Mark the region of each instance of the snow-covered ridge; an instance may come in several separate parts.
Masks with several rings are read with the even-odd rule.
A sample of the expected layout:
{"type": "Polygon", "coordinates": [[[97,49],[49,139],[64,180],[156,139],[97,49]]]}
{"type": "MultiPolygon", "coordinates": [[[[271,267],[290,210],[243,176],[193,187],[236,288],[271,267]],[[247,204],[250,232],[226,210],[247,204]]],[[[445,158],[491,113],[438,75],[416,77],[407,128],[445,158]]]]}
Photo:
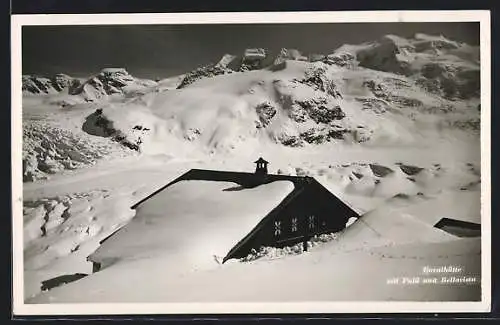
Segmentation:
{"type": "MultiPolygon", "coordinates": [[[[155,81],[136,78],[123,68],[107,68],[79,84],[66,74],[35,81],[26,76],[24,88],[45,93],[43,102],[51,107],[65,107],[70,113],[74,108],[85,114],[78,123],[78,128],[90,135],[104,141],[115,142],[144,154],[184,155],[188,150],[206,154],[235,153],[244,148],[258,148],[263,145],[301,147],[342,144],[391,145],[414,145],[438,137],[446,137],[449,130],[461,130],[474,135],[479,131],[479,67],[471,55],[473,47],[439,37],[430,37],[420,34],[408,39],[393,35],[387,35],[376,41],[357,45],[345,45],[329,54],[306,55],[295,49],[282,49],[276,54],[262,48],[250,48],[236,55],[225,54],[218,63],[196,69],[181,76],[155,81]],[[56,89],[67,89],[58,93],[56,89]]],[[[58,162],[66,167],[68,162],[58,162]]]]}
{"type": "Polygon", "coordinates": [[[286,60],[308,61],[310,62],[319,61],[318,55],[308,57],[303,55],[299,50],[295,49],[282,48],[278,53],[272,53],[268,50],[263,48],[248,48],[238,55],[230,54],[224,54],[217,63],[200,67],[188,73],[178,88],[183,88],[200,79],[213,77],[218,75],[264,69],[280,69],[284,67],[286,60]]]}
{"type": "MultiPolygon", "coordinates": [[[[264,48],[249,48],[238,54],[224,54],[217,63],[198,68],[186,75],[178,87],[183,88],[197,80],[222,74],[260,69],[279,69],[289,60],[312,62],[320,61],[329,65],[348,66],[358,66],[386,72],[390,72],[410,76],[421,76],[425,79],[431,79],[439,83],[456,79],[464,80],[462,84],[467,82],[477,84],[479,67],[479,46],[473,46],[447,39],[443,35],[435,36],[418,33],[412,38],[406,39],[396,35],[385,35],[378,40],[357,45],[344,45],[332,52],[323,54],[311,53],[306,55],[297,49],[282,48],[278,53],[274,53],[264,48]],[[430,77],[424,72],[436,68],[443,72],[430,77]]],[[[100,73],[85,80],[75,78],[62,74],[50,77],[23,76],[23,91],[30,93],[56,93],[68,88],[70,94],[81,95],[86,99],[94,101],[118,93],[125,94],[130,91],[139,91],[145,88],[157,86],[156,81],[139,79],[132,76],[123,68],[105,68],[100,73]]]]}
{"type": "Polygon", "coordinates": [[[124,95],[128,93],[139,93],[143,90],[157,85],[156,81],[134,78],[125,68],[107,68],[102,70],[99,74],[89,79],[78,88],[73,94],[83,96],[86,100],[95,101],[105,97],[117,94],[124,95]]]}
{"type": "Polygon", "coordinates": [[[22,90],[24,94],[53,94],[58,93],[63,91],[67,91],[72,92],[81,85],[82,81],[81,79],[71,77],[65,74],[60,73],[53,76],[47,77],[38,76],[30,75],[22,75],[22,90]]]}
{"type": "Polygon", "coordinates": [[[127,95],[140,93],[144,90],[159,85],[155,81],[133,77],[125,68],[104,68],[98,74],[87,79],[74,78],[64,74],[57,74],[51,77],[39,77],[28,75],[23,75],[22,82],[23,91],[27,94],[54,94],[65,91],[70,95],[75,95],[80,96],[87,101],[95,101],[107,98],[109,96],[117,94],[122,95],[127,95]]]}
{"type": "Polygon", "coordinates": [[[447,39],[443,36],[431,36],[423,34],[416,34],[414,38],[408,39],[393,35],[387,35],[376,41],[354,46],[345,46],[341,48],[345,52],[349,52],[356,57],[359,66],[375,70],[389,72],[414,78],[429,91],[438,93],[449,98],[469,98],[473,96],[478,96],[479,82],[479,47],[453,41],[447,39]]]}

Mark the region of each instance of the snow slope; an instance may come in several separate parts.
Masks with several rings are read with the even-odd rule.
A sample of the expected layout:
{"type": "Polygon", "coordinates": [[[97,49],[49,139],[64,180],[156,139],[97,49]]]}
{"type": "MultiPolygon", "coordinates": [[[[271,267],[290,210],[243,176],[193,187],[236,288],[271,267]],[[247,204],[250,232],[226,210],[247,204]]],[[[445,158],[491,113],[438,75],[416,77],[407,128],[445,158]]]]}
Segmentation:
{"type": "Polygon", "coordinates": [[[422,276],[425,265],[459,265],[464,269],[460,273],[478,277],[480,270],[479,240],[475,239],[436,244],[392,246],[346,252],[332,253],[325,248],[321,250],[314,250],[309,253],[271,261],[260,260],[249,263],[222,266],[210,271],[195,271],[183,277],[169,277],[161,265],[143,263],[141,269],[122,268],[111,274],[111,268],[85,278],[70,285],[56,289],[39,297],[31,302],[168,302],[255,302],[356,301],[456,301],[474,299],[478,296],[479,288],[477,284],[460,285],[440,284],[388,285],[386,280],[396,277],[422,276]],[[135,284],[132,286],[123,285],[124,278],[135,284]]]}
{"type": "MultiPolygon", "coordinates": [[[[25,255],[27,294],[28,302],[88,302],[206,301],[222,301],[229,298],[238,301],[251,301],[259,292],[252,283],[238,285],[239,295],[229,288],[223,289],[222,281],[235,281],[247,272],[259,274],[255,279],[276,290],[282,287],[282,282],[274,282],[277,272],[285,272],[279,277],[286,281],[292,281],[300,286],[313,285],[300,294],[284,290],[269,294],[268,299],[276,301],[321,297],[325,300],[362,299],[383,299],[396,295],[397,299],[477,299],[479,283],[465,287],[444,285],[438,288],[407,290],[395,285],[390,291],[372,284],[373,274],[377,271],[377,281],[400,274],[417,274],[425,265],[463,265],[468,268],[461,275],[478,275],[478,246],[469,246],[470,239],[460,239],[433,227],[434,223],[442,217],[479,222],[479,188],[466,186],[479,180],[473,169],[465,164],[461,167],[451,163],[443,163],[438,177],[423,177],[433,168],[425,168],[419,173],[422,178],[411,193],[404,183],[397,186],[393,181],[392,192],[375,195],[371,192],[346,190],[357,178],[352,172],[384,181],[384,176],[374,176],[372,169],[355,163],[336,162],[331,155],[332,168],[302,156],[303,161],[292,159],[298,163],[295,172],[313,175],[332,191],[348,202],[360,212],[367,211],[362,218],[336,237],[330,244],[312,248],[306,255],[311,257],[305,260],[284,256],[277,260],[259,259],[250,263],[229,262],[221,266],[213,255],[223,256],[230,237],[221,235],[231,228],[226,226],[204,234],[205,224],[195,225],[191,222],[174,222],[166,218],[162,211],[172,211],[174,216],[191,216],[201,223],[208,216],[228,216],[246,201],[236,200],[229,205],[219,206],[214,202],[224,198],[197,186],[196,191],[186,184],[158,198],[162,213],[161,224],[173,224],[174,229],[156,227],[156,223],[148,225],[146,215],[137,221],[139,228],[129,223],[133,229],[129,235],[115,237],[124,245],[111,241],[96,252],[96,256],[125,257],[122,261],[116,263],[97,273],[91,274],[91,266],[85,259],[98,246],[98,242],[127,221],[131,213],[126,209],[190,168],[198,167],[213,168],[245,166],[241,161],[176,161],[140,158],[78,171],[70,178],[57,176],[41,185],[35,183],[25,187],[25,199],[40,203],[40,198],[57,196],[78,191],[92,193],[93,189],[104,189],[106,195],[90,196],[87,203],[91,208],[90,215],[84,209],[50,231],[48,247],[63,246],[65,237],[82,243],[77,251],[61,251],[56,264],[46,255],[25,255]],[[72,283],[39,294],[41,282],[65,274],[78,273],[91,275],[72,283]],[[168,238],[157,234],[171,231],[185,234],[185,240],[175,241],[173,246],[160,252],[151,249],[153,242],[172,243],[168,238]],[[73,218],[85,224],[100,227],[93,237],[86,235],[85,227],[75,233],[63,230],[73,218]],[[206,243],[217,244],[205,236],[216,236],[227,241],[222,249],[187,253],[188,248],[207,247],[206,243]],[[324,286],[321,291],[315,284],[333,280],[337,289],[341,282],[357,290],[364,290],[364,295],[352,296],[348,287],[333,291],[324,286]],[[155,232],[155,236],[136,235],[145,246],[129,239],[142,228],[155,232]],[[131,287],[129,292],[122,284],[125,279],[134,279],[142,288],[140,293],[131,287]],[[347,263],[351,272],[338,271],[337,263],[347,263]],[[299,273],[311,268],[313,282],[299,273]],[[192,205],[192,196],[201,196],[203,204],[192,205]],[[45,259],[44,267],[40,268],[33,261],[45,259]],[[177,256],[174,247],[184,247],[177,256]],[[98,217],[94,222],[87,221],[91,215],[98,217]],[[270,271],[281,263],[285,263],[277,271],[270,271]],[[363,263],[370,262],[370,268],[362,267],[363,263]],[[177,204],[163,205],[173,199],[177,204]],[[389,258],[397,253],[398,259],[389,258]],[[171,289],[158,291],[158,287],[171,289]],[[184,215],[185,209],[193,212],[184,215]],[[402,193],[394,198],[394,192],[402,193]],[[310,266],[299,266],[303,262],[310,266]]],[[[245,194],[235,191],[223,192],[230,184],[218,183],[209,186],[218,188],[220,194],[245,194]]],[[[254,204],[245,211],[262,211],[264,206],[254,204]]],[[[30,247],[40,247],[44,238],[32,240],[30,247]]],[[[399,165],[386,165],[386,168],[396,169],[399,165]]],[[[227,217],[218,220],[228,222],[227,217]]],[[[392,152],[386,149],[385,156],[392,152]]],[[[365,159],[371,158],[365,153],[365,159]]]]}
{"type": "MultiPolygon", "coordinates": [[[[148,154],[186,155],[191,150],[208,154],[226,153],[236,155],[245,150],[275,144],[291,147],[303,147],[327,144],[408,145],[424,145],[437,139],[450,142],[479,134],[479,104],[478,63],[468,56],[457,56],[449,51],[470,52],[471,46],[418,34],[414,39],[406,40],[390,34],[375,42],[353,46],[345,45],[320,61],[310,62],[296,52],[284,49],[278,56],[280,62],[250,71],[233,70],[220,63],[206,69],[196,69],[193,74],[202,73],[204,77],[193,77],[191,73],[154,82],[135,78],[122,68],[104,69],[71,92],[26,97],[26,104],[34,108],[40,105],[65,108],[68,112],[76,111],[88,113],[81,127],[87,133],[109,138],[129,148],[148,154]],[[387,51],[392,63],[409,62],[411,68],[405,73],[371,61],[367,65],[365,56],[383,58],[387,51]]],[[[247,55],[253,59],[268,55],[261,49],[249,49],[247,55]]],[[[43,170],[35,170],[35,179],[44,174],[43,170]]],[[[29,157],[24,160],[34,162],[35,158],[29,157]]]]}
{"type": "Polygon", "coordinates": [[[365,142],[369,144],[394,143],[413,145],[431,139],[448,136],[448,130],[474,129],[478,127],[477,100],[453,102],[434,94],[422,92],[413,81],[407,81],[401,86],[395,77],[366,70],[354,71],[320,64],[297,61],[287,61],[287,67],[280,71],[258,70],[243,73],[237,72],[200,80],[183,89],[158,93],[148,93],[132,101],[103,108],[103,116],[130,141],[138,144],[144,153],[169,153],[172,149],[172,142],[191,142],[199,150],[210,152],[227,152],[249,147],[276,143],[288,146],[299,147],[328,143],[365,142]],[[312,81],[310,86],[307,76],[319,74],[325,81],[312,81]],[[135,126],[144,127],[149,130],[138,135],[135,126]],[[327,87],[326,91],[317,88],[316,84],[327,87]]]}
{"type": "Polygon", "coordinates": [[[189,271],[180,276],[175,276],[161,260],[151,260],[108,268],[69,285],[54,289],[29,301],[34,303],[51,302],[239,302],[369,301],[448,301],[477,300],[479,296],[480,262],[480,239],[465,239],[433,243],[419,243],[395,245],[374,245],[373,241],[366,241],[363,246],[347,250],[338,250],[337,241],[310,249],[308,253],[271,260],[261,259],[251,262],[224,264],[208,270],[198,269],[189,271]],[[408,277],[427,277],[423,270],[427,265],[457,265],[462,268],[457,277],[468,277],[475,280],[465,285],[449,284],[444,283],[436,285],[425,283],[401,285],[387,283],[389,279],[408,277]],[[134,286],[123,285],[123,281],[130,281],[134,286]]]}
{"type": "MultiPolygon", "coordinates": [[[[69,284],[55,288],[29,299],[29,303],[82,302],[159,302],[236,301],[268,301],[302,301],[306,300],[323,301],[348,300],[477,300],[480,282],[465,285],[449,284],[387,285],[387,280],[396,277],[424,276],[423,271],[424,266],[459,265],[464,269],[456,276],[480,278],[480,239],[460,239],[433,227],[434,222],[443,216],[478,222],[479,191],[475,189],[462,191],[459,184],[449,184],[451,189],[443,194],[403,196],[380,198],[378,208],[372,210],[328,243],[310,248],[309,252],[293,256],[283,255],[279,258],[262,258],[249,262],[230,261],[222,266],[213,255],[224,255],[225,249],[235,237],[227,237],[229,229],[247,231],[247,226],[238,222],[235,227],[221,226],[216,221],[230,222],[242,203],[250,205],[245,211],[264,211],[267,200],[273,190],[286,195],[285,187],[257,188],[254,194],[220,190],[235,185],[223,183],[192,184],[181,182],[178,187],[166,191],[140,213],[141,217],[128,224],[130,231],[110,238],[96,252],[92,259],[121,258],[101,271],[69,284]],[[258,198],[259,204],[237,199],[226,201],[224,194],[258,198]],[[225,242],[219,250],[208,250],[220,243],[225,242]],[[135,286],[124,286],[122,281],[133,281],[135,286]],[[176,220],[170,220],[165,212],[170,212],[176,220]],[[148,209],[158,217],[152,219],[148,209]],[[204,221],[214,217],[208,226],[204,221]],[[172,199],[176,204],[167,204],[172,199]],[[185,234],[180,238],[174,234],[185,234]],[[191,250],[202,247],[201,251],[191,250]],[[214,231],[204,231],[208,227],[214,231]]],[[[131,185],[139,179],[150,184],[161,174],[160,169],[171,170],[176,166],[143,164],[116,174],[129,174],[131,185]],[[147,178],[146,170],[159,170],[147,178]]],[[[104,184],[118,184],[109,170],[101,184],[88,180],[89,185],[100,187],[104,184]]],[[[154,187],[135,195],[135,202],[153,191],[154,187]]],[[[358,199],[370,200],[371,194],[358,194],[358,199]]],[[[357,167],[337,165],[339,170],[357,167]]],[[[122,180],[120,188],[125,189],[127,181],[122,180]]],[[[339,183],[331,182],[329,186],[332,191],[337,192],[332,186],[339,183]]],[[[100,211],[102,217],[115,215],[100,211]]],[[[257,222],[249,213],[249,223],[257,222]]],[[[443,175],[454,169],[444,168],[443,175]]],[[[368,167],[366,177],[373,171],[368,167]]],[[[89,264],[85,274],[91,273],[89,264]]],[[[59,184],[54,190],[65,187],[59,184]]],[[[164,184],[157,180],[157,187],[164,184]]],[[[418,189],[426,192],[425,186],[418,189]]]]}

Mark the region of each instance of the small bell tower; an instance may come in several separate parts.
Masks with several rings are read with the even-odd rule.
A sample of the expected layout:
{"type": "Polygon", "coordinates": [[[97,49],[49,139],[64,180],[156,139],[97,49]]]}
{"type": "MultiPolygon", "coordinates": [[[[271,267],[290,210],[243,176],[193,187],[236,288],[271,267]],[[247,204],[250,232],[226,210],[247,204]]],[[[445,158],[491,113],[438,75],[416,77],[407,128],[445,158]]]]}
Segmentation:
{"type": "Polygon", "coordinates": [[[256,161],[254,162],[256,165],[255,175],[256,174],[267,175],[268,173],[267,165],[270,163],[261,157],[256,161]]]}

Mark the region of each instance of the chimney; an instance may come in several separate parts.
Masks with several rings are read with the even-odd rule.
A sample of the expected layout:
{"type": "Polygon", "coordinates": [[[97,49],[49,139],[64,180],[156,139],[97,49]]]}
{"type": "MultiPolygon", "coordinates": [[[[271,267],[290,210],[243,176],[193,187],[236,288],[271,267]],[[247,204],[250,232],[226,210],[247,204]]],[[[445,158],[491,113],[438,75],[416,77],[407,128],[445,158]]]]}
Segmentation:
{"type": "Polygon", "coordinates": [[[268,174],[268,172],[267,165],[270,163],[261,157],[253,163],[257,164],[256,165],[256,168],[255,173],[258,174],[264,175],[268,174]]]}

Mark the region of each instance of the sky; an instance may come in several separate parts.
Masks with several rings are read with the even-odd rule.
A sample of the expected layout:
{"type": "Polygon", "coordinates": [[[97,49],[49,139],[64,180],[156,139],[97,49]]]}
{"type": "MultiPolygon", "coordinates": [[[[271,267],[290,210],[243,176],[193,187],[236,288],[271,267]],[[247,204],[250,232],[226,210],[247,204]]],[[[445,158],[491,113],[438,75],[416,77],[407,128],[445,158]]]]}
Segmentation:
{"type": "Polygon", "coordinates": [[[408,38],[419,32],[434,35],[443,35],[451,39],[475,45],[479,45],[479,23],[347,23],[313,24],[294,23],[296,24],[223,24],[165,25],[49,26],[24,26],[22,32],[22,58],[23,74],[30,74],[50,76],[56,73],[65,73],[75,77],[88,77],[107,67],[124,67],[133,75],[142,78],[164,78],[185,73],[202,65],[217,62],[225,53],[240,54],[247,48],[262,47],[277,53],[282,47],[299,49],[303,54],[316,53],[329,54],[345,43],[355,44],[375,40],[386,34],[393,34],[408,38]]]}

